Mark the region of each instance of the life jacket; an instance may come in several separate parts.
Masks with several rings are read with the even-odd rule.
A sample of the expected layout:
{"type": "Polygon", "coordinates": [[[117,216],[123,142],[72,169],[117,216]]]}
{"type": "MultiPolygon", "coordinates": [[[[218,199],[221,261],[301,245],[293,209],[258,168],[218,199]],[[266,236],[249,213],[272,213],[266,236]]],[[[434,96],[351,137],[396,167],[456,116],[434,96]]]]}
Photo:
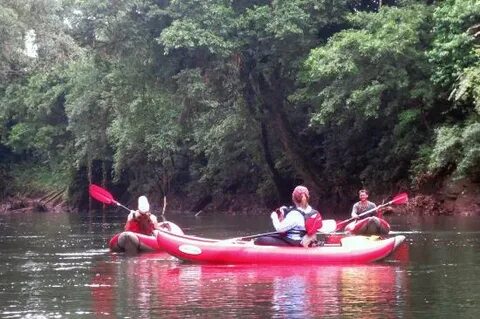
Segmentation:
{"type": "Polygon", "coordinates": [[[322,218],[320,213],[316,210],[312,209],[312,211],[308,213],[306,213],[299,209],[294,206],[289,206],[284,212],[284,216],[285,216],[292,211],[296,211],[300,213],[301,213],[304,218],[305,224],[305,232],[300,232],[302,236],[306,234],[310,236],[316,234],[318,230],[322,227],[322,218]]]}
{"type": "Polygon", "coordinates": [[[139,218],[134,218],[128,221],[127,222],[125,226],[125,231],[130,231],[147,235],[152,235],[153,232],[155,228],[155,226],[148,215],[143,215],[143,214],[138,217],[139,218]]]}

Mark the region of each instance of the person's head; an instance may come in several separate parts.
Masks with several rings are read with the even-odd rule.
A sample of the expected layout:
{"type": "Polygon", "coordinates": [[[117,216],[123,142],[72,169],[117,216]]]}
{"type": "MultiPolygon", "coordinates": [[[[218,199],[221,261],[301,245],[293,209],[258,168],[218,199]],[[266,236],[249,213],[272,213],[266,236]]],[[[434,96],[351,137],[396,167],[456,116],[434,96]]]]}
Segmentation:
{"type": "Polygon", "coordinates": [[[359,199],[362,201],[366,201],[368,198],[368,191],[366,189],[362,189],[358,191],[359,199]]]}
{"type": "Polygon", "coordinates": [[[306,204],[308,203],[309,197],[309,192],[307,188],[305,186],[299,185],[300,186],[296,186],[292,193],[292,201],[293,201],[295,205],[306,204]]]}
{"type": "Polygon", "coordinates": [[[150,210],[150,206],[148,200],[146,196],[140,196],[138,199],[138,210],[139,212],[144,214],[149,212],[150,210]]]}

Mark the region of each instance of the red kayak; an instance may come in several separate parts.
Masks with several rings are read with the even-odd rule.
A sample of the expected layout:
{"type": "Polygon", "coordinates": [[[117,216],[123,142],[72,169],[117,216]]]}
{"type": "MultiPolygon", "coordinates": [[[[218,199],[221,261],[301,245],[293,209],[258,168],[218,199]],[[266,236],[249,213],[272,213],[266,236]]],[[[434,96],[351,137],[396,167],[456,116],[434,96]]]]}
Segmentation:
{"type": "MultiPolygon", "coordinates": [[[[109,242],[109,247],[111,251],[116,252],[126,252],[130,254],[136,254],[140,252],[153,252],[164,251],[159,247],[157,239],[155,235],[147,235],[130,231],[123,231],[125,232],[118,233],[113,236],[109,242]]],[[[175,224],[171,222],[164,222],[160,224],[161,228],[168,232],[179,234],[184,234],[180,227],[175,224]]]]}
{"type": "Polygon", "coordinates": [[[346,226],[345,227],[345,232],[355,235],[362,235],[366,236],[375,235],[388,235],[390,230],[390,226],[388,222],[381,218],[375,216],[371,216],[360,220],[355,220],[346,226]]]}
{"type": "Polygon", "coordinates": [[[253,241],[243,241],[234,239],[218,240],[178,234],[159,230],[157,234],[158,245],[166,252],[182,260],[199,263],[222,264],[290,264],[294,265],[303,264],[339,264],[368,263],[381,260],[389,255],[405,240],[405,236],[400,235],[387,239],[371,240],[367,237],[361,236],[353,236],[342,238],[339,244],[329,244],[322,246],[308,248],[298,247],[260,246],[254,245],[253,241]]]}

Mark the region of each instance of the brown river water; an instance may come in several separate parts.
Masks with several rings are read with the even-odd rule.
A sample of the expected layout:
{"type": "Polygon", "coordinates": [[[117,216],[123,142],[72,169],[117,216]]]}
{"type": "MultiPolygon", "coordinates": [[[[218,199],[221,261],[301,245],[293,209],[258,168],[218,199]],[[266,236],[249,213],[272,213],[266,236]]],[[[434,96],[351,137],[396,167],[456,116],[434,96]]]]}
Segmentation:
{"type": "MultiPolygon", "coordinates": [[[[188,264],[162,253],[142,254],[137,256],[109,253],[107,242],[112,235],[121,230],[126,216],[121,212],[97,213],[41,213],[0,215],[0,318],[357,318],[480,318],[480,217],[434,217],[396,216],[388,217],[393,232],[406,235],[407,241],[393,257],[381,262],[367,265],[320,266],[305,265],[292,266],[221,266],[188,264]]],[[[184,214],[166,216],[189,234],[215,238],[226,238],[272,231],[268,216],[193,216],[184,214]]]]}

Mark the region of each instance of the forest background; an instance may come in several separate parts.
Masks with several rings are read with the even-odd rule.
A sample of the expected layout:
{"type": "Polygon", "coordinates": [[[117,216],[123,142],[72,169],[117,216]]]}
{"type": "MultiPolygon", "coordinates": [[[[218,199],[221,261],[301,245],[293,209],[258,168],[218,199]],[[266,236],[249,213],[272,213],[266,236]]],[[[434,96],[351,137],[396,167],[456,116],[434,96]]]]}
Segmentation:
{"type": "Polygon", "coordinates": [[[1,0],[0,7],[0,188],[1,212],[40,208],[84,209],[93,206],[86,189],[90,182],[104,186],[120,201],[134,207],[136,196],[147,194],[157,209],[167,197],[170,210],[242,213],[266,210],[289,201],[292,188],[298,183],[309,186],[313,204],[322,211],[343,212],[356,200],[358,188],[368,188],[377,203],[400,191],[408,191],[412,199],[409,207],[423,213],[480,215],[480,0],[279,0],[275,1],[227,0],[1,0]]]}

